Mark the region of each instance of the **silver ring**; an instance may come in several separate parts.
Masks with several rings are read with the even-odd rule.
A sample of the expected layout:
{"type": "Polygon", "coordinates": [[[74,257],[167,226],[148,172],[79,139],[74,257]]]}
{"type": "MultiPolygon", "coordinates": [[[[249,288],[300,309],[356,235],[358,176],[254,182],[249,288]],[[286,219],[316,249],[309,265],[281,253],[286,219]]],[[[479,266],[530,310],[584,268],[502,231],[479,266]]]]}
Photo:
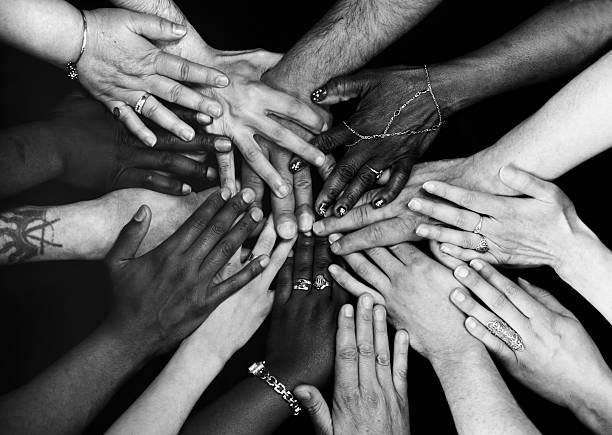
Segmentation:
{"type": "Polygon", "coordinates": [[[312,283],[310,280],[299,278],[294,281],[293,290],[308,291],[311,289],[312,283]]]}
{"type": "Polygon", "coordinates": [[[489,251],[489,246],[486,238],[482,235],[478,233],[478,234],[481,238],[478,244],[474,250],[480,253],[485,253],[489,251]]]}
{"type": "Polygon", "coordinates": [[[479,215],[479,220],[478,222],[472,231],[473,233],[480,234],[481,232],[482,227],[483,223],[483,216],[481,215],[479,215]]]}
{"type": "Polygon", "coordinates": [[[141,116],[143,107],[150,94],[145,92],[139,99],[136,103],[134,107],[134,111],[141,116]]]}
{"type": "Polygon", "coordinates": [[[383,172],[383,170],[377,170],[366,164],[365,166],[372,172],[376,175],[376,180],[377,180],[382,176],[383,172]]]}
{"type": "Polygon", "coordinates": [[[315,278],[314,286],[315,290],[320,291],[321,291],[329,287],[331,287],[331,283],[327,280],[323,274],[318,274],[315,278]]]}
{"type": "Polygon", "coordinates": [[[489,321],[486,326],[490,333],[500,339],[514,351],[523,351],[525,348],[522,338],[517,332],[503,321],[493,320],[495,321],[489,321]]]}

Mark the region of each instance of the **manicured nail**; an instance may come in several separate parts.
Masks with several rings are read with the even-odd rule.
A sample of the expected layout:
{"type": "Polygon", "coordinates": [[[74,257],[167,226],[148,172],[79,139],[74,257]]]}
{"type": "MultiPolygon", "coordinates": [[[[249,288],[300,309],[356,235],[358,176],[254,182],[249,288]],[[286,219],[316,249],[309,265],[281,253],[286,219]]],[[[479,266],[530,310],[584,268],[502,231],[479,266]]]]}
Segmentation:
{"type": "Polygon", "coordinates": [[[422,208],[422,204],[420,200],[416,199],[412,199],[408,204],[408,206],[410,209],[418,211],[419,210],[422,208]]]}
{"type": "Polygon", "coordinates": [[[385,200],[383,199],[379,199],[375,201],[373,205],[375,209],[376,208],[381,208],[384,204],[385,206],[385,200]]]}
{"type": "Polygon", "coordinates": [[[452,294],[452,299],[457,302],[461,303],[462,302],[466,300],[464,293],[459,290],[454,290],[452,294]]]}
{"type": "Polygon", "coordinates": [[[278,191],[282,198],[286,197],[291,191],[291,189],[287,184],[283,184],[278,187],[278,191]]]}
{"type": "Polygon", "coordinates": [[[328,236],[328,240],[331,245],[341,238],[341,235],[337,233],[333,233],[328,236]]]}
{"type": "Polygon", "coordinates": [[[290,239],[294,237],[297,231],[297,229],[295,223],[291,221],[287,222],[285,222],[279,225],[278,230],[279,235],[284,239],[290,239]]]}
{"type": "Polygon", "coordinates": [[[153,135],[146,135],[146,136],[144,139],[145,144],[150,147],[154,147],[156,143],[157,140],[155,136],[153,135]]]}
{"type": "Polygon", "coordinates": [[[468,276],[469,272],[468,268],[464,266],[460,266],[455,269],[455,276],[459,278],[465,278],[468,276]]]}
{"type": "Polygon", "coordinates": [[[303,169],[304,165],[304,161],[300,159],[296,159],[292,162],[291,163],[289,169],[291,173],[296,173],[303,169]]]}
{"type": "Polygon", "coordinates": [[[261,257],[260,258],[259,263],[263,268],[267,267],[270,262],[270,258],[267,256],[263,256],[261,257]]]}
{"type": "Polygon", "coordinates": [[[223,200],[226,201],[231,197],[231,192],[229,188],[224,187],[224,188],[221,189],[220,194],[223,200]]]}
{"type": "Polygon", "coordinates": [[[372,296],[368,294],[364,294],[364,295],[360,297],[360,301],[363,307],[367,309],[371,309],[373,305],[373,300],[372,296]]]}
{"type": "Polygon", "coordinates": [[[232,147],[232,143],[229,139],[224,137],[220,137],[215,139],[214,144],[215,150],[218,152],[227,152],[231,151],[232,147]]]}
{"type": "Polygon", "coordinates": [[[186,195],[187,194],[191,193],[192,189],[191,186],[187,185],[188,184],[183,184],[182,187],[181,192],[186,195]]]}
{"type": "Polygon", "coordinates": [[[409,335],[407,331],[405,330],[400,330],[399,332],[398,330],[399,338],[399,339],[401,343],[405,343],[408,342],[409,338],[409,335]]]}
{"type": "Polygon", "coordinates": [[[229,78],[226,76],[219,76],[215,79],[215,83],[217,86],[224,87],[228,85],[229,85],[229,78]]]}
{"type": "Polygon", "coordinates": [[[147,213],[145,205],[141,205],[134,216],[133,215],[133,220],[137,222],[142,222],[145,218],[147,213]]]}
{"type": "Polygon", "coordinates": [[[354,310],[352,305],[345,305],[345,307],[343,309],[343,313],[345,317],[353,317],[353,314],[354,310]]]}
{"type": "Polygon", "coordinates": [[[187,30],[188,29],[184,26],[174,23],[172,25],[172,31],[175,35],[182,36],[186,34],[187,30]]]}
{"type": "Polygon", "coordinates": [[[255,197],[255,193],[252,189],[248,188],[247,188],[242,191],[242,198],[244,202],[248,204],[254,201],[255,197]]]}
{"type": "Polygon", "coordinates": [[[436,188],[436,187],[435,183],[429,182],[427,182],[422,185],[423,189],[429,192],[434,192],[436,188]]]}
{"type": "Polygon", "coordinates": [[[195,132],[194,130],[190,128],[188,128],[181,130],[180,135],[180,136],[183,140],[188,142],[192,140],[195,136],[195,132]]]}
{"type": "Polygon", "coordinates": [[[380,320],[380,321],[385,320],[385,311],[384,307],[380,306],[377,306],[374,310],[374,315],[375,319],[380,320]]]}
{"type": "Polygon", "coordinates": [[[427,237],[429,234],[429,230],[421,225],[416,229],[416,234],[422,237],[427,237]]]}
{"type": "Polygon", "coordinates": [[[322,202],[317,210],[317,215],[318,213],[321,217],[325,217],[325,216],[327,212],[328,205],[326,202],[322,202]]]}
{"type": "Polygon", "coordinates": [[[314,220],[312,216],[309,214],[305,214],[303,213],[299,215],[298,220],[298,226],[301,232],[311,231],[313,228],[313,224],[314,220]]]}
{"type": "Polygon", "coordinates": [[[468,317],[465,322],[467,327],[471,329],[472,329],[476,328],[477,324],[476,320],[474,318],[470,317],[468,317]]]}
{"type": "Polygon", "coordinates": [[[347,211],[345,207],[341,206],[336,209],[336,212],[339,217],[343,217],[346,213],[347,211]]]}
{"type": "Polygon", "coordinates": [[[328,270],[332,275],[336,275],[339,271],[339,266],[336,265],[336,264],[332,264],[328,266],[328,270]]]}
{"type": "Polygon", "coordinates": [[[210,107],[210,112],[214,117],[218,117],[221,116],[222,112],[222,108],[220,105],[216,104],[210,107]]]}
{"type": "Polygon", "coordinates": [[[260,208],[256,207],[252,209],[251,208],[250,215],[254,222],[259,222],[262,220],[263,216],[263,212],[260,208]]]}
{"type": "Polygon", "coordinates": [[[198,124],[206,125],[210,124],[212,122],[212,118],[208,115],[201,113],[197,113],[196,116],[196,122],[200,123],[198,124]]]}
{"type": "Polygon", "coordinates": [[[323,101],[326,98],[327,94],[327,88],[324,86],[321,87],[312,92],[311,97],[311,101],[315,103],[319,103],[323,101]]]}
{"type": "Polygon", "coordinates": [[[470,262],[470,266],[477,271],[479,271],[483,269],[484,265],[482,261],[478,260],[473,260],[470,262]]]}
{"type": "Polygon", "coordinates": [[[320,221],[315,221],[313,225],[312,230],[316,235],[320,235],[324,230],[324,224],[320,221]]]}

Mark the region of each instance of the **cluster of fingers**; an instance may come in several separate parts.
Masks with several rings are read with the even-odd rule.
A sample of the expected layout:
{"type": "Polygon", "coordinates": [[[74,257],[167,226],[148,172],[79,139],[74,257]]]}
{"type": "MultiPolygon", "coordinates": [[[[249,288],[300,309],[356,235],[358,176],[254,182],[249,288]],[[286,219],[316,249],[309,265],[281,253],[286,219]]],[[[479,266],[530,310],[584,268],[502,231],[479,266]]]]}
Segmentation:
{"type": "Polygon", "coordinates": [[[545,309],[532,294],[530,285],[523,280],[517,285],[497,271],[489,264],[481,260],[473,260],[469,266],[465,265],[458,266],[454,271],[455,278],[478,298],[478,301],[464,288],[457,288],[450,294],[451,301],[464,313],[468,316],[465,322],[465,326],[469,333],[479,340],[491,351],[506,361],[515,361],[523,350],[528,350],[532,335],[530,323],[531,318],[544,315],[545,309]]]}

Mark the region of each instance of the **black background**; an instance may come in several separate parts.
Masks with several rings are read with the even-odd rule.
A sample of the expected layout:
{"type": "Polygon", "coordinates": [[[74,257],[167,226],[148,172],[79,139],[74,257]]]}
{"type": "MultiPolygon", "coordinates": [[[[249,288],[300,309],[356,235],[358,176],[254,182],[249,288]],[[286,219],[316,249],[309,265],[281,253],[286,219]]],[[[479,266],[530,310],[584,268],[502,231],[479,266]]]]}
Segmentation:
{"type": "MultiPolygon", "coordinates": [[[[26,382],[89,334],[104,319],[108,301],[108,281],[102,263],[75,261],[19,265],[0,268],[0,348],[3,355],[0,359],[0,393],[8,391],[26,382]]],[[[372,62],[373,66],[431,63],[448,59],[485,44],[513,27],[548,2],[542,1],[512,2],[471,1],[459,2],[448,0],[418,27],[372,62]]],[[[313,25],[333,2],[329,1],[292,2],[276,0],[263,1],[236,0],[220,2],[177,2],[209,45],[222,49],[242,49],[262,47],[272,51],[284,52],[313,25]]],[[[570,78],[565,78],[491,99],[451,118],[426,157],[432,159],[466,156],[489,145],[537,108],[570,78]]],[[[67,80],[64,72],[4,46],[0,46],[1,126],[6,127],[46,117],[49,111],[74,85],[67,80]]],[[[574,201],[581,217],[606,243],[612,235],[609,228],[608,164],[611,154],[607,152],[567,174],[557,182],[574,201]]],[[[409,389],[412,433],[455,433],[453,422],[437,378],[427,362],[415,353],[410,352],[409,389]]],[[[608,362],[612,361],[612,343],[609,339],[610,327],[601,316],[576,293],[566,286],[548,269],[521,270],[520,275],[551,291],[578,316],[598,344],[608,362]]],[[[527,414],[543,433],[577,433],[586,432],[568,411],[546,402],[506,377],[515,396],[527,414]]],[[[100,434],[135,399],[162,368],[166,358],[159,358],[126,384],[87,432],[100,434]]],[[[264,326],[254,339],[227,364],[226,368],[205,393],[199,405],[210,401],[245,376],[247,364],[263,356],[264,326]]],[[[49,183],[10,199],[11,203],[58,204],[93,198],[94,194],[55,183],[49,183]]],[[[301,417],[290,420],[278,433],[296,433],[309,426],[308,418],[301,417]]],[[[72,2],[85,10],[103,6],[105,2],[72,2]]]]}

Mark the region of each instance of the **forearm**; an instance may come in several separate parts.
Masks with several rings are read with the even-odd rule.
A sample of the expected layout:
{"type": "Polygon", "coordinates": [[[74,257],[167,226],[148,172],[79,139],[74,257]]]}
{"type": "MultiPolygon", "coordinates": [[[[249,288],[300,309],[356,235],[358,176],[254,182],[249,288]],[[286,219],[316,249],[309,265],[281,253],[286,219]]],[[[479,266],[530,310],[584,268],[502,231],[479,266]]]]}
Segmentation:
{"type": "Polygon", "coordinates": [[[0,185],[0,198],[10,196],[60,176],[63,169],[63,162],[57,145],[61,139],[51,125],[43,122],[35,122],[4,130],[0,135],[0,174],[2,174],[2,181],[0,185]]]}
{"type": "Polygon", "coordinates": [[[431,362],[443,388],[453,416],[458,434],[482,434],[486,433],[507,434],[527,434],[539,432],[524,414],[514,399],[485,349],[481,348],[478,352],[465,353],[461,355],[457,355],[457,359],[433,359],[431,362]]]}
{"type": "Polygon", "coordinates": [[[138,340],[131,340],[119,333],[111,332],[102,327],[26,385],[0,398],[0,420],[2,424],[1,433],[12,434],[82,433],[90,421],[94,418],[123,382],[143,364],[147,354],[141,347],[138,340]]]}
{"type": "Polygon", "coordinates": [[[9,44],[27,53],[59,66],[65,66],[67,62],[76,60],[80,51],[82,41],[83,27],[81,14],[78,10],[67,2],[62,0],[7,0],[0,2],[0,39],[9,44]]]}

